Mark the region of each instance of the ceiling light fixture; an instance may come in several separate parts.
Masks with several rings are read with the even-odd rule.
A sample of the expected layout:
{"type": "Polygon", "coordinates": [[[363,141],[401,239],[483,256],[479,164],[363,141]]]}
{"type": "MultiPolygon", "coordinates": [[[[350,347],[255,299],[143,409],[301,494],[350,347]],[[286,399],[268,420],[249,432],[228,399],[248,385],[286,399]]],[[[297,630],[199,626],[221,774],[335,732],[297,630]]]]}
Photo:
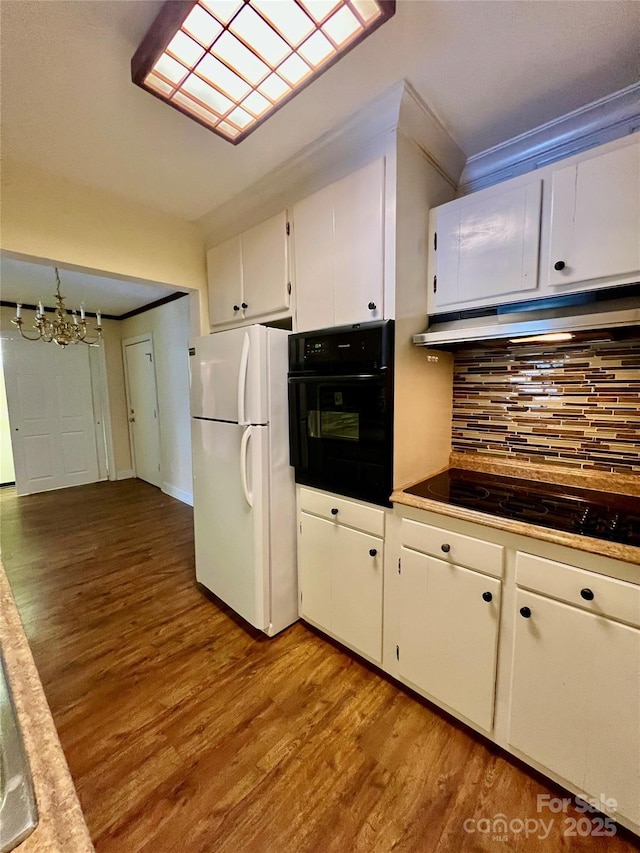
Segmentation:
{"type": "Polygon", "coordinates": [[[131,65],[133,82],[232,143],[238,144],[272,114],[395,13],[395,0],[170,0],[165,3],[132,59],[131,65]]]}
{"type": "Polygon", "coordinates": [[[97,322],[94,330],[95,336],[87,338],[88,329],[85,316],[84,305],[80,306],[80,319],[74,310],[71,311],[70,318],[64,303],[65,297],[60,294],[60,279],[58,269],[55,267],[56,285],[56,306],[54,310],[54,319],[50,320],[46,318],[42,302],[39,302],[36,311],[35,321],[32,327],[36,332],[35,336],[28,336],[23,330],[23,321],[21,316],[22,306],[21,302],[16,304],[16,316],[11,321],[18,329],[22,337],[30,341],[36,341],[53,342],[64,348],[69,344],[74,344],[82,342],[88,345],[97,344],[102,338],[101,312],[97,312],[97,322]]]}
{"type": "Polygon", "coordinates": [[[571,333],[548,333],[531,336],[510,339],[510,343],[548,342],[560,342],[573,339],[574,335],[571,333]]]}

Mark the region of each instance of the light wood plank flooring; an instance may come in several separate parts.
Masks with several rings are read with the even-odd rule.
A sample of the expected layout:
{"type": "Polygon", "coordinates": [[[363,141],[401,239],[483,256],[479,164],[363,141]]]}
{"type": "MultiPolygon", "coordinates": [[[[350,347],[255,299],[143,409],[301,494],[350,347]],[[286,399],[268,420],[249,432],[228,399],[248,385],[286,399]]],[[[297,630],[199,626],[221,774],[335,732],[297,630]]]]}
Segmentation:
{"type": "Polygon", "coordinates": [[[537,819],[536,795],[563,792],[299,623],[274,640],[247,630],[195,585],[191,509],[139,480],[99,484],[20,498],[10,489],[1,490],[3,558],[92,836],[98,853],[354,853],[497,851],[632,851],[640,848],[632,835],[621,831],[614,839],[567,837],[559,817],[545,839],[515,831],[499,841],[490,834],[465,832],[464,822],[503,814],[510,820],[537,819]]]}

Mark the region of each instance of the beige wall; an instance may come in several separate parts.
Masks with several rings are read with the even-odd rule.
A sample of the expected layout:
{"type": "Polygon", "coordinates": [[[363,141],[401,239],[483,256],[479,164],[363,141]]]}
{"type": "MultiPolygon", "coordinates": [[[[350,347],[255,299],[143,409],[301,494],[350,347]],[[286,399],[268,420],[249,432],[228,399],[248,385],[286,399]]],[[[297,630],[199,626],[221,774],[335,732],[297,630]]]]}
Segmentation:
{"type": "Polygon", "coordinates": [[[399,133],[397,140],[397,185],[395,235],[395,297],[396,343],[394,422],[394,487],[398,488],[427,477],[448,466],[451,447],[451,435],[453,358],[450,353],[427,351],[412,344],[413,335],[424,331],[427,322],[428,254],[428,222],[429,208],[453,199],[454,191],[450,183],[436,170],[416,144],[399,133]]]}
{"type": "Polygon", "coordinates": [[[20,256],[128,279],[156,282],[199,291],[202,329],[208,329],[204,243],[201,228],[197,225],[125,200],[105,192],[80,185],[9,157],[2,163],[2,193],[0,208],[2,230],[0,238],[2,250],[20,256]]]}
{"type": "Polygon", "coordinates": [[[108,408],[110,415],[111,442],[113,455],[113,466],[109,473],[109,479],[122,479],[132,475],[132,462],[130,450],[124,374],[121,341],[121,322],[109,320],[103,320],[104,333],[102,346],[104,353],[104,365],[106,377],[108,408]]]}
{"type": "Polygon", "coordinates": [[[184,297],[126,320],[119,323],[121,339],[131,338],[148,333],[152,334],[155,359],[160,428],[162,490],[186,502],[192,501],[191,456],[189,390],[188,341],[191,333],[188,297],[184,297]]]}

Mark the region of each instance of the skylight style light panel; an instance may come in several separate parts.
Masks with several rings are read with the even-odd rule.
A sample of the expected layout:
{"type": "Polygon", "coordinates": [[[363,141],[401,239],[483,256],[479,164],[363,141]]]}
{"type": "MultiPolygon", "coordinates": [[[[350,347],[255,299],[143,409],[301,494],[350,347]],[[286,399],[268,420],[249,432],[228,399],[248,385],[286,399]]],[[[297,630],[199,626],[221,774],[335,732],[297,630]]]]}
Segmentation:
{"type": "Polygon", "coordinates": [[[171,0],[165,4],[132,60],[132,79],[136,83],[230,141],[237,143],[350,49],[395,13],[395,0],[171,0]]]}
{"type": "Polygon", "coordinates": [[[289,86],[279,75],[274,73],[265,79],[258,88],[258,91],[271,99],[274,103],[291,92],[291,88],[289,86]]]}
{"type": "Polygon", "coordinates": [[[225,31],[216,41],[211,50],[232,69],[254,86],[269,74],[270,68],[229,31],[225,31]]]}
{"type": "Polygon", "coordinates": [[[237,103],[251,91],[251,86],[243,79],[238,75],[232,71],[223,63],[215,57],[207,54],[198,65],[197,70],[198,75],[202,76],[212,84],[215,83],[220,90],[225,93],[237,103]]]}
{"type": "Polygon", "coordinates": [[[320,31],[316,31],[299,47],[298,52],[308,63],[315,67],[319,66],[331,56],[335,54],[336,50],[326,37],[320,31]]]}
{"type": "Polygon", "coordinates": [[[181,30],[180,30],[171,41],[167,47],[167,53],[169,53],[187,67],[191,68],[203,57],[205,50],[201,45],[181,30]]]}
{"type": "Polygon", "coordinates": [[[251,112],[255,117],[259,117],[261,115],[272,106],[271,102],[257,91],[255,89],[249,96],[242,101],[241,106],[251,112]]]}
{"type": "Polygon", "coordinates": [[[243,4],[242,0],[201,0],[203,6],[210,12],[220,21],[224,24],[228,24],[243,4]]]}
{"type": "Polygon", "coordinates": [[[190,113],[195,115],[201,120],[207,123],[207,126],[214,127],[220,122],[220,117],[204,107],[185,94],[179,92],[174,95],[172,101],[178,104],[190,113]]]}
{"type": "Polygon", "coordinates": [[[343,5],[342,0],[301,0],[301,4],[310,14],[315,21],[319,23],[326,19],[329,15],[340,6],[343,5]]]}
{"type": "Polygon", "coordinates": [[[246,5],[234,19],[230,26],[231,30],[242,39],[244,43],[255,51],[273,67],[278,64],[291,53],[291,48],[265,20],[253,10],[250,6],[246,5]]]}
{"type": "Polygon", "coordinates": [[[155,74],[152,72],[145,78],[145,84],[155,90],[165,95],[170,96],[174,90],[174,86],[167,83],[155,74]]]}
{"type": "Polygon", "coordinates": [[[315,29],[315,24],[294,0],[252,0],[252,4],[280,33],[294,48],[315,29]]]}
{"type": "Polygon", "coordinates": [[[375,0],[351,0],[351,4],[354,8],[365,24],[369,24],[378,17],[380,16],[381,12],[380,8],[375,0]]]}
{"type": "Polygon", "coordinates": [[[216,126],[216,130],[221,132],[231,139],[237,138],[240,134],[240,131],[236,128],[231,125],[227,122],[223,121],[216,126]]]}
{"type": "Polygon", "coordinates": [[[184,30],[192,36],[206,48],[210,46],[218,35],[222,32],[223,28],[220,23],[199,5],[196,5],[187,17],[182,26],[184,30]]]}
{"type": "Polygon", "coordinates": [[[181,64],[164,52],[155,65],[153,70],[168,81],[176,85],[182,82],[187,73],[187,69],[181,64]]]}
{"type": "Polygon", "coordinates": [[[352,38],[363,29],[358,19],[348,7],[342,6],[339,10],[330,17],[323,25],[323,31],[340,47],[352,38]]]}
{"type": "Polygon", "coordinates": [[[305,63],[303,59],[296,54],[292,54],[278,69],[279,73],[292,87],[301,82],[311,71],[310,67],[305,63]]]}
{"type": "Polygon", "coordinates": [[[182,86],[182,90],[215,112],[221,117],[234,107],[234,102],[215,89],[195,74],[191,74],[182,86]]]}

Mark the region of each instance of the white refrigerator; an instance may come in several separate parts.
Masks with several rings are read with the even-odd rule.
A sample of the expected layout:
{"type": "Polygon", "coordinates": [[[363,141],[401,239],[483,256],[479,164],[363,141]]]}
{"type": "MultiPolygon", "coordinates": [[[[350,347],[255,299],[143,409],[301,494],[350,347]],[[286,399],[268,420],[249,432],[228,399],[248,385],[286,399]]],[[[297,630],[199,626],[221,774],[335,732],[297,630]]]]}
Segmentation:
{"type": "Polygon", "coordinates": [[[287,386],[288,356],[288,332],[256,325],[191,339],[189,352],[193,469],[193,485],[196,579],[252,625],[271,637],[298,619],[295,543],[295,496],[294,473],[289,461],[287,386]]]}

